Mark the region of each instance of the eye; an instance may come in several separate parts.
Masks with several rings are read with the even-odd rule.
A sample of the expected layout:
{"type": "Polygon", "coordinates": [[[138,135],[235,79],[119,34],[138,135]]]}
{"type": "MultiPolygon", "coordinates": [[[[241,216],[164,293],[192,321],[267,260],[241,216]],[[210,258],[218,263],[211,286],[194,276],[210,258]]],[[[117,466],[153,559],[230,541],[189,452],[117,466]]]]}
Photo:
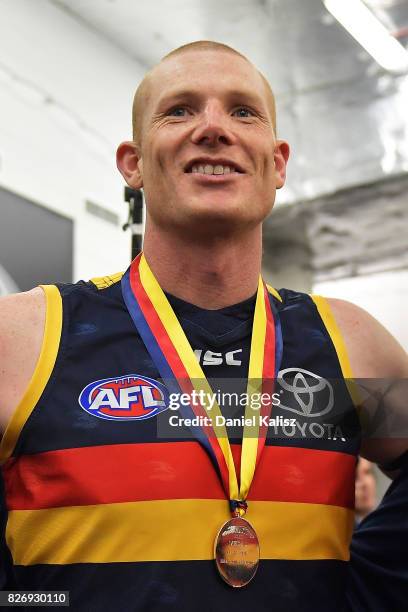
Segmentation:
{"type": "Polygon", "coordinates": [[[186,108],[182,107],[174,107],[173,109],[169,110],[167,114],[170,116],[181,117],[185,116],[186,111],[187,112],[186,108]]]}
{"type": "Polygon", "coordinates": [[[246,118],[252,116],[254,116],[254,113],[249,109],[245,107],[239,107],[241,108],[236,109],[233,114],[235,115],[238,114],[237,116],[241,118],[246,118]]]}

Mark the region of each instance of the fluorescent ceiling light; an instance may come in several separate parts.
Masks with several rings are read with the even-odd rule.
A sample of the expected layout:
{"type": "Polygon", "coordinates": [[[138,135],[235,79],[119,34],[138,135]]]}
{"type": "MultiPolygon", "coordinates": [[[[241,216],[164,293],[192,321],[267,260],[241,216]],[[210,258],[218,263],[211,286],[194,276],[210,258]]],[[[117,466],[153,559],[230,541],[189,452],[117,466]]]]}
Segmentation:
{"type": "Polygon", "coordinates": [[[384,26],[361,0],[323,0],[327,9],[341,24],[378,63],[387,70],[393,72],[403,72],[408,70],[408,53],[404,48],[387,30],[384,26]]]}

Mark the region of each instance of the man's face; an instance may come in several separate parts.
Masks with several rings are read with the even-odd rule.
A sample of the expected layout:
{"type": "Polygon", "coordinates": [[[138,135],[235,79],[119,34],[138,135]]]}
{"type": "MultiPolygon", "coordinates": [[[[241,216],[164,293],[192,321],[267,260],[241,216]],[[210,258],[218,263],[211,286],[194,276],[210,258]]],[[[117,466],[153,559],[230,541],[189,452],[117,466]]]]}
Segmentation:
{"type": "Polygon", "coordinates": [[[249,62],[234,54],[217,51],[193,50],[166,60],[153,71],[148,102],[144,111],[140,158],[138,164],[141,180],[144,189],[149,214],[156,224],[167,227],[194,228],[198,231],[204,228],[231,227],[249,228],[260,224],[270,211],[274,203],[277,188],[283,186],[288,148],[286,144],[275,140],[268,96],[262,78],[249,62]]]}
{"type": "Polygon", "coordinates": [[[372,464],[367,460],[363,458],[360,458],[357,466],[355,490],[355,507],[357,515],[364,517],[373,510],[376,504],[376,483],[372,468],[372,464]]]}

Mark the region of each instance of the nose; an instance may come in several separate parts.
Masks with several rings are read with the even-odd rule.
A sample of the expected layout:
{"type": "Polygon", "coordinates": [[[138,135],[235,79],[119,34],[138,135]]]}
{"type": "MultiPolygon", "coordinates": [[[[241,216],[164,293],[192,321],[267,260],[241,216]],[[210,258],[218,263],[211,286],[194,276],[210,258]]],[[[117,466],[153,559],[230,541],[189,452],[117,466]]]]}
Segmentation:
{"type": "Polygon", "coordinates": [[[220,104],[209,102],[198,116],[196,125],[192,135],[192,140],[194,144],[202,144],[210,146],[215,146],[219,144],[229,145],[234,143],[234,136],[229,123],[231,119],[227,112],[224,110],[220,104]]]}

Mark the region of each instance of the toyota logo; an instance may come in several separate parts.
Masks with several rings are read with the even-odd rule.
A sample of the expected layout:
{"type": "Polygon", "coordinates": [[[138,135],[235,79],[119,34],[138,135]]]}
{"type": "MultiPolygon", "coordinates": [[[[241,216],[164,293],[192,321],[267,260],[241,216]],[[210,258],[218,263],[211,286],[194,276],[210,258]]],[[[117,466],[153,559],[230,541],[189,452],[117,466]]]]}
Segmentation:
{"type": "Polygon", "coordinates": [[[329,381],[309,371],[299,368],[287,368],[279,372],[278,379],[281,388],[291,393],[298,403],[299,408],[287,406],[281,402],[279,407],[299,415],[310,418],[321,416],[330,412],[334,404],[334,397],[333,388],[329,381]],[[313,412],[315,397],[318,394],[322,396],[328,395],[327,404],[324,409],[313,412]]]}

